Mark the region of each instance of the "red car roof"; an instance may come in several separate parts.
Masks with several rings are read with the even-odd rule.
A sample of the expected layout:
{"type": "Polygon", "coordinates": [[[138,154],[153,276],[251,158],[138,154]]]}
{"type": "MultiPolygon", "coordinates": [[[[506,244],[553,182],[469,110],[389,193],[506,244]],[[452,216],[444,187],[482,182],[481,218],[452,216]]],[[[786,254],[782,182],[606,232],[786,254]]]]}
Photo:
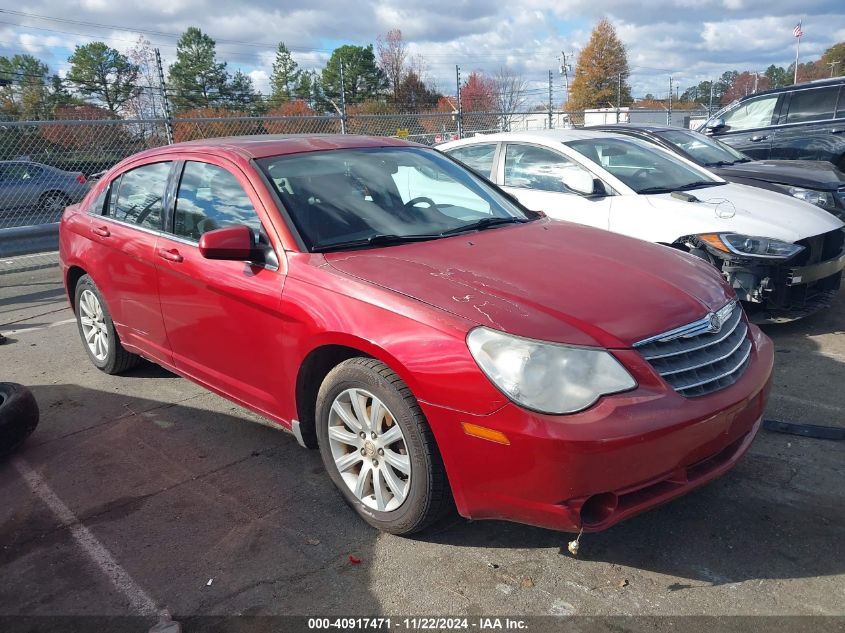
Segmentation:
{"type": "Polygon", "coordinates": [[[304,152],[354,148],[397,146],[420,146],[416,144],[396,138],[332,134],[315,135],[262,135],[226,137],[189,141],[148,150],[144,155],[164,153],[186,149],[214,152],[225,150],[233,151],[251,158],[260,158],[304,152]]]}

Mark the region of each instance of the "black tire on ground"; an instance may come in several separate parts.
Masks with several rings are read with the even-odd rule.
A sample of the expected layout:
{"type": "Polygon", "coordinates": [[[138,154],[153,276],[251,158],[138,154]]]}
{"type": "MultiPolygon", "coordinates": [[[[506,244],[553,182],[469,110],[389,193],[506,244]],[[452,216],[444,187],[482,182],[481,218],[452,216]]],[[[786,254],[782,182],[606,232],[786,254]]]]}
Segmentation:
{"type": "Polygon", "coordinates": [[[398,376],[382,362],[371,358],[359,357],[344,361],[329,372],[319,390],[316,406],[316,422],[319,447],[326,470],[347,503],[369,524],[383,531],[399,535],[406,535],[425,530],[455,509],[442,458],[430,428],[412,392],[398,376]],[[411,468],[410,489],[403,503],[395,510],[384,512],[368,507],[354,495],[342,478],[333,458],[329,442],[329,413],[335,400],[342,392],[352,388],[364,389],[382,401],[398,424],[404,437],[411,468]]]}
{"type": "Polygon", "coordinates": [[[39,420],[39,410],[34,397],[30,390],[21,384],[2,382],[0,386],[0,458],[10,454],[18,448],[35,429],[39,420]]]}
{"type": "Polygon", "coordinates": [[[108,374],[117,374],[134,367],[141,361],[140,357],[124,349],[122,345],[105,302],[98,288],[89,275],[83,275],[79,280],[74,291],[74,305],[78,328],[83,346],[93,364],[102,371],[108,374]],[[80,305],[80,299],[87,290],[93,293],[102,309],[107,341],[107,352],[104,358],[98,359],[94,354],[87,343],[83,329],[82,318],[83,311],[80,305]]]}

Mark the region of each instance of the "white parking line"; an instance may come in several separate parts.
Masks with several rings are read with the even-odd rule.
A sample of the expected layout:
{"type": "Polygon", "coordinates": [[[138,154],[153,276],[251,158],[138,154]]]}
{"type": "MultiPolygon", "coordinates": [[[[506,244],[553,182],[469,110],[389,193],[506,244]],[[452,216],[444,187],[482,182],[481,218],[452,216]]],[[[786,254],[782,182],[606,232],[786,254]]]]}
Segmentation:
{"type": "Polygon", "coordinates": [[[12,462],[34,494],[50,508],[90,558],[112,583],[129,601],[134,612],[140,615],[160,615],[161,613],[153,599],[133,580],[126,570],[121,567],[111,554],[79,520],[74,514],[58,497],[41,477],[22,458],[15,458],[12,462]]]}
{"type": "Polygon", "coordinates": [[[76,322],[76,318],[70,318],[41,326],[29,327],[25,327],[13,330],[2,332],[7,336],[36,332],[51,328],[76,322]]]}

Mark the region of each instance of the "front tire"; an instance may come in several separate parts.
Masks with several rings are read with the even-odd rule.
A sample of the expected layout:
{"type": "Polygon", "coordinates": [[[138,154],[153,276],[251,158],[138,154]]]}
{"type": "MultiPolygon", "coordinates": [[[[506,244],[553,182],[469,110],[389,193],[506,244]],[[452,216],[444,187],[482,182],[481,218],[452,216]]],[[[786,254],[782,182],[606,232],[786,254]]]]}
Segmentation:
{"type": "Polygon", "coordinates": [[[319,390],[316,408],[317,435],[322,459],[331,478],[345,499],[366,522],[380,530],[394,534],[405,535],[420,531],[433,524],[452,508],[451,494],[441,456],[428,424],[414,396],[401,379],[382,362],[370,358],[352,358],[338,365],[327,375],[319,390]]]}
{"type": "Polygon", "coordinates": [[[118,374],[135,366],[140,362],[140,357],[124,349],[116,332],[113,322],[100,292],[90,276],[85,275],[78,281],[75,291],[75,300],[74,304],[79,332],[85,349],[94,365],[106,374],[118,374]]]}

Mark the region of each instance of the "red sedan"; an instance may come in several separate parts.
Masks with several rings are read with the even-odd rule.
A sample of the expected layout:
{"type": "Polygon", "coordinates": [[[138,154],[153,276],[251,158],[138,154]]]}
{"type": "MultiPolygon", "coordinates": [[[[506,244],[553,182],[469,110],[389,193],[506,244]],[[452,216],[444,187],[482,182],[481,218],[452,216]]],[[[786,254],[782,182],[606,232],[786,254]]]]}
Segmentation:
{"type": "Polygon", "coordinates": [[[464,517],[506,519],[562,530],[599,530],[695,488],[731,468],[744,453],[756,434],[769,390],[773,358],[772,343],[746,319],[731,290],[712,267],[688,254],[596,229],[550,220],[526,209],[485,180],[436,151],[399,140],[346,136],[284,138],[263,136],[184,143],[142,152],[114,167],[62,218],[60,246],[63,276],[84,345],[93,363],[108,374],[128,370],[143,356],[273,420],[306,447],[319,447],[328,473],[347,501],[369,524],[400,535],[423,529],[455,506],[464,517]]]}

